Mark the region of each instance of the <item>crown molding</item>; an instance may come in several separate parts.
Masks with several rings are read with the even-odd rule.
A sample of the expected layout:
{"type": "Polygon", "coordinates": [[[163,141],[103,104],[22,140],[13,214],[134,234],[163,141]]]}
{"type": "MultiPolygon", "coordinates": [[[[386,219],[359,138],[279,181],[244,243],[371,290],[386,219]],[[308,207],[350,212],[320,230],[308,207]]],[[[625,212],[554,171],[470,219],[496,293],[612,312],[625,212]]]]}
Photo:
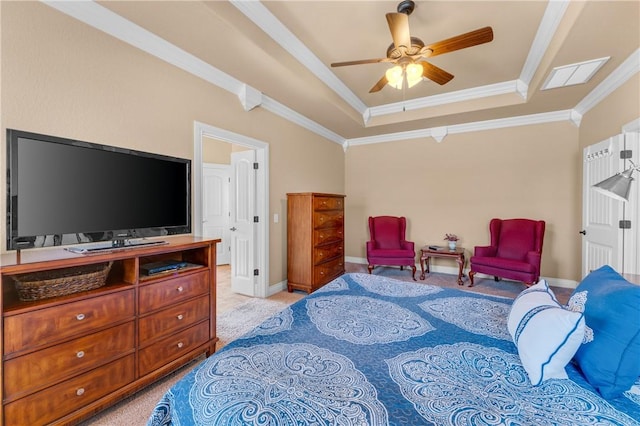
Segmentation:
{"type": "MultiPolygon", "coordinates": [[[[346,139],[341,136],[240,81],[93,1],[58,1],[40,0],[45,4],[55,9],[196,76],[237,96],[245,110],[259,106],[287,120],[342,146],[344,150],[351,146],[428,137],[434,137],[439,143],[449,134],[478,131],[567,120],[579,126],[583,115],[633,76],[640,71],[640,48],[632,53],[622,64],[571,110],[559,111],[431,128],[359,138],[346,139]]],[[[528,84],[525,76],[516,80],[398,103],[366,108],[362,112],[365,123],[373,116],[398,112],[404,110],[434,106],[482,97],[513,93],[526,94],[528,84]]],[[[543,22],[544,26],[552,25],[546,21],[557,18],[562,5],[566,8],[567,0],[550,0],[543,22]],[[548,11],[553,8],[554,14],[548,11]]],[[[234,5],[240,4],[250,10],[264,8],[259,1],[247,1],[231,0],[234,5]]],[[[304,57],[309,54],[317,60],[313,54],[298,41],[308,53],[299,53],[304,57]]],[[[281,26],[288,32],[277,19],[275,27],[281,26]]],[[[322,65],[336,80],[335,76],[322,65]]],[[[266,11],[274,20],[273,15],[266,11]]]]}
{"type": "Polygon", "coordinates": [[[336,93],[360,114],[364,114],[367,107],[329,68],[286,27],[259,1],[233,0],[229,0],[234,6],[276,42],[336,93]]]}
{"type": "Polygon", "coordinates": [[[523,99],[527,98],[528,86],[540,63],[570,2],[569,0],[550,0],[545,11],[519,79],[507,82],[468,89],[441,95],[437,95],[373,107],[368,107],[325,65],[259,1],[229,0],[232,4],[296,59],[306,67],[361,115],[365,126],[369,123],[372,117],[379,116],[458,102],[492,96],[511,93],[518,93],[523,99]]]}
{"type": "Polygon", "coordinates": [[[227,74],[150,32],[93,1],[52,1],[42,0],[43,3],[82,22],[108,34],[124,42],[142,50],[160,59],[199,77],[234,94],[240,94],[244,83],[227,74]]]}
{"type": "Polygon", "coordinates": [[[345,139],[328,129],[263,94],[256,89],[240,81],[198,58],[93,1],[52,1],[42,0],[43,3],[57,10],[179,68],[223,89],[236,95],[246,111],[250,110],[258,105],[333,142],[343,145],[345,139]]]}
{"type": "Polygon", "coordinates": [[[640,118],[636,118],[636,119],[622,126],[622,132],[640,132],[640,118]]]}
{"type": "Polygon", "coordinates": [[[528,87],[546,52],[550,43],[553,38],[570,2],[569,0],[549,0],[542,19],[522,70],[519,79],[528,87]]]}
{"type": "Polygon", "coordinates": [[[482,98],[507,94],[518,93],[518,80],[509,81],[498,83],[436,95],[372,107],[367,109],[367,117],[369,118],[424,108],[432,107],[482,98]]]}
{"type": "Polygon", "coordinates": [[[441,142],[447,135],[473,132],[497,129],[562,121],[570,121],[572,117],[572,110],[562,110],[558,111],[482,121],[459,124],[455,125],[421,129],[410,131],[378,135],[366,137],[349,139],[346,140],[346,146],[354,146],[414,139],[433,137],[437,142],[441,142]]]}
{"type": "Polygon", "coordinates": [[[619,87],[640,71],[640,48],[635,51],[596,87],[576,105],[575,110],[583,115],[595,106],[619,87]]]}

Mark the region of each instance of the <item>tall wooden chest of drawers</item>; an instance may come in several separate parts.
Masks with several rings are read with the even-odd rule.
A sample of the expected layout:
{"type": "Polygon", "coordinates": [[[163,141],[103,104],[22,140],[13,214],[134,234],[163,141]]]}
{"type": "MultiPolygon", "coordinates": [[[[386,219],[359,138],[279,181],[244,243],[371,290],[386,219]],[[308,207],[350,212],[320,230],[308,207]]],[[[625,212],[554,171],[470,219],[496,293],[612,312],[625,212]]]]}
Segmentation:
{"type": "Polygon", "coordinates": [[[344,255],[344,195],[319,193],[289,193],[287,211],[287,265],[288,291],[299,290],[312,292],[345,272],[344,255]]]}

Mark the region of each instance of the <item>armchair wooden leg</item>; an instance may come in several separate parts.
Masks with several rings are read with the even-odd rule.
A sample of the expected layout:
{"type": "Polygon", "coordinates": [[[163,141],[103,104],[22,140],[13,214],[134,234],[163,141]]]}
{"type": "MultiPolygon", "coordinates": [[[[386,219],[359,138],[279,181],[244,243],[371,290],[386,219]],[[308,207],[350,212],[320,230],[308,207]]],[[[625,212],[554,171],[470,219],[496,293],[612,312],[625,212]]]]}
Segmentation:
{"type": "Polygon", "coordinates": [[[374,265],[368,265],[368,273],[371,274],[374,267],[374,265]]]}
{"type": "Polygon", "coordinates": [[[494,281],[496,282],[498,282],[502,279],[496,276],[494,276],[494,281]]]}
{"type": "Polygon", "coordinates": [[[416,270],[416,266],[414,265],[410,266],[412,267],[412,277],[415,282],[416,280],[416,276],[415,278],[416,270]]]}
{"type": "Polygon", "coordinates": [[[468,275],[469,276],[469,280],[470,282],[469,287],[473,287],[474,285],[474,277],[475,273],[474,271],[470,271],[468,275]]]}

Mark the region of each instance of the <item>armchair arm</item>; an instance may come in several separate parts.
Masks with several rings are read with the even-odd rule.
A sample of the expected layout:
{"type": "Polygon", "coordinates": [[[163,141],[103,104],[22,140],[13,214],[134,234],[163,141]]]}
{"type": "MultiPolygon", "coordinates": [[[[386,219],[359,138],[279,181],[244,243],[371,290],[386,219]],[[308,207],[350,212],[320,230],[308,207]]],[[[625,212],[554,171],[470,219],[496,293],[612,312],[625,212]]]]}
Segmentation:
{"type": "Polygon", "coordinates": [[[476,246],[474,251],[474,255],[476,256],[483,257],[495,257],[497,252],[497,247],[495,246],[476,246]]]}
{"type": "Polygon", "coordinates": [[[526,262],[535,266],[539,273],[540,268],[541,258],[541,254],[540,252],[532,251],[528,251],[526,255],[526,262]]]}
{"type": "Polygon", "coordinates": [[[404,250],[411,250],[415,251],[414,248],[414,243],[415,242],[402,240],[401,242],[400,240],[401,248],[404,250]]]}
{"type": "Polygon", "coordinates": [[[366,241],[366,248],[367,252],[368,252],[375,249],[375,241],[366,241]]]}

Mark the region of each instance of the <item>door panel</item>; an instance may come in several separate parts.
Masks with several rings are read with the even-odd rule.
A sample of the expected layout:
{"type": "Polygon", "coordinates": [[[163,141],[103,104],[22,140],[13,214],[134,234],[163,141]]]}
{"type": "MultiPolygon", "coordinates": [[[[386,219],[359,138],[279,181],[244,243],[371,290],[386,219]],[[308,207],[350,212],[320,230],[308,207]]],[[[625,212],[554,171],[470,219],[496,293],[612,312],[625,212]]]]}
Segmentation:
{"type": "Polygon", "coordinates": [[[217,246],[217,265],[230,264],[230,256],[229,205],[230,166],[222,164],[217,165],[211,164],[204,164],[203,169],[203,236],[210,238],[218,238],[222,240],[217,246]]]}
{"type": "Polygon", "coordinates": [[[622,170],[622,160],[620,160],[620,151],[623,145],[623,135],[618,135],[584,149],[583,166],[583,227],[584,233],[582,247],[582,277],[586,276],[589,272],[606,264],[621,272],[623,271],[623,235],[618,226],[619,222],[623,217],[623,202],[612,198],[598,192],[590,187],[622,170]]]}
{"type": "Polygon", "coordinates": [[[231,168],[230,208],[231,218],[230,222],[231,238],[231,285],[234,292],[251,296],[255,296],[255,278],[253,272],[255,268],[255,250],[254,246],[255,236],[255,225],[253,219],[255,214],[256,182],[256,174],[253,165],[255,161],[255,150],[248,150],[232,153],[231,168]]]}

